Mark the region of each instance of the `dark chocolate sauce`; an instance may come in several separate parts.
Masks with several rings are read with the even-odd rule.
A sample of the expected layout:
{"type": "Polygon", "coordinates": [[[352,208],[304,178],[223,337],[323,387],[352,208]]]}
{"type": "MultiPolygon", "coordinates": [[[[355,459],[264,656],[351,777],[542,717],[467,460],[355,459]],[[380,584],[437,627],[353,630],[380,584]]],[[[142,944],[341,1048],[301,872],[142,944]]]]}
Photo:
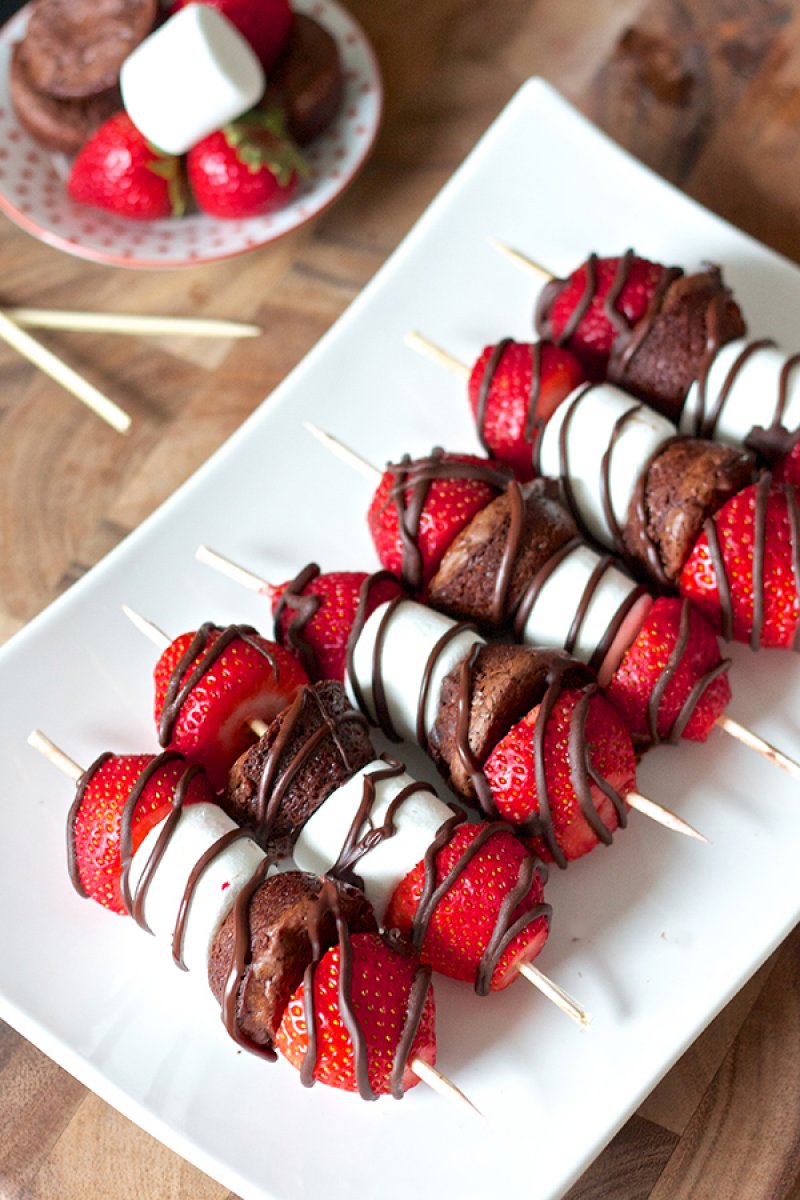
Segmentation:
{"type": "MultiPolygon", "coordinates": [[[[765,470],[754,486],[754,500],[752,550],[752,585],[753,607],[750,640],[751,649],[757,650],[761,647],[765,616],[767,579],[765,565],[768,508],[772,492],[772,474],[765,470]]],[[[730,641],[734,635],[734,612],[732,598],[732,581],[729,574],[717,525],[717,513],[704,522],[703,530],[707,538],[708,548],[719,597],[722,637],[730,641]]],[[[786,500],[791,544],[792,569],[799,605],[800,597],[800,516],[795,489],[791,484],[783,484],[783,493],[786,500]]],[[[793,641],[793,649],[800,650],[800,616],[793,641]]]]}
{"type": "MultiPolygon", "coordinates": [[[[493,384],[507,349],[516,344],[512,338],[504,338],[493,347],[486,364],[479,386],[475,416],[477,430],[480,442],[488,455],[493,451],[486,440],[486,423],[488,407],[493,384]]],[[[531,355],[531,382],[523,430],[523,437],[526,442],[532,443],[543,422],[537,415],[542,383],[542,361],[541,344],[537,342],[530,345],[531,355]]]]}
{"type": "Polygon", "coordinates": [[[327,873],[332,877],[364,890],[363,880],[355,873],[354,868],[364,855],[395,833],[394,819],[401,805],[413,795],[422,792],[436,794],[434,788],[426,782],[416,781],[401,789],[388,806],[383,825],[376,826],[372,818],[372,813],[377,797],[377,786],[380,782],[403,775],[406,771],[403,763],[383,756],[387,766],[366,772],[362,777],[363,787],[361,800],[336,860],[327,873]]]}
{"type": "MultiPolygon", "coordinates": [[[[319,662],[313,643],[313,638],[306,635],[306,627],[318,612],[323,602],[323,597],[306,590],[320,575],[320,567],[315,563],[309,563],[287,584],[282,592],[274,615],[276,640],[282,645],[287,643],[301,658],[309,678],[316,682],[322,678],[319,662]],[[284,623],[283,618],[287,611],[293,615],[284,635],[284,623]]],[[[359,602],[345,648],[346,663],[350,667],[353,650],[371,609],[372,590],[381,583],[395,583],[400,586],[396,576],[384,570],[365,576],[359,588],[359,602]]]]}

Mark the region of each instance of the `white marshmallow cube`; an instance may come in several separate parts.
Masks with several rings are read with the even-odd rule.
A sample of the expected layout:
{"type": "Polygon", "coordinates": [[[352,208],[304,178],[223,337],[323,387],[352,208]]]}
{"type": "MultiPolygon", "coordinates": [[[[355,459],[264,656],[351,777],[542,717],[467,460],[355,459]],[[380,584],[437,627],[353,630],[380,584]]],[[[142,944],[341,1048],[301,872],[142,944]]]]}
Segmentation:
{"type": "Polygon", "coordinates": [[[252,108],[264,93],[266,82],[264,71],[253,49],[228,18],[210,5],[193,3],[180,10],[140,44],[122,64],[120,84],[124,106],[135,126],[154,146],[168,154],[181,155],[203,138],[252,108]]]}
{"type": "MultiPolygon", "coordinates": [[[[541,588],[526,620],[520,639],[524,644],[548,648],[563,649],[589,582],[601,561],[601,556],[586,544],[577,546],[555,567],[541,588]]],[[[614,566],[609,566],[602,574],[593,591],[571,653],[580,660],[589,662],[620,610],[638,586],[632,578],[614,566]]]]}
{"type": "MultiPolygon", "coordinates": [[[[354,864],[353,871],[363,880],[365,894],[372,904],[378,921],[382,923],[385,910],[396,887],[423,858],[441,826],[453,816],[453,811],[431,791],[419,790],[400,803],[393,816],[394,833],[379,841],[354,864]]],[[[323,875],[337,860],[364,796],[364,777],[387,770],[385,761],[376,760],[358,772],[330,795],[305,825],[294,847],[294,860],[301,869],[323,875]]],[[[383,826],[391,802],[404,788],[414,783],[412,777],[405,773],[375,781],[375,802],[370,811],[372,826],[383,826]]]]}
{"type": "MultiPolygon", "coordinates": [[[[145,897],[144,917],[153,934],[171,945],[187,883],[195,866],[206,852],[222,837],[238,827],[216,803],[189,804],[182,810],[164,853],[155,870],[145,897]]],[[[265,855],[251,838],[244,836],[233,841],[212,859],[193,889],[184,929],[183,960],[189,971],[197,971],[205,979],[213,940],[243,887],[249,882],[265,855]]],[[[151,829],[134,855],[129,876],[131,892],[135,896],[136,889],[163,826],[163,822],[151,829]]]]}
{"type": "MultiPolygon", "coordinates": [[[[741,446],[754,426],[769,427],[773,420],[780,392],[780,376],[789,355],[774,346],[757,347],[745,355],[737,368],[737,362],[750,344],[746,339],[738,339],[728,343],[717,352],[708,371],[703,408],[707,415],[715,411],[724,388],[728,389],[710,435],[715,440],[734,446],[741,446]]],[[[786,404],[780,423],[791,432],[800,426],[800,366],[795,366],[789,371],[786,389],[786,404]]],[[[682,431],[694,435],[698,418],[699,389],[696,381],[691,386],[682,410],[680,425],[682,431]]]]}
{"type": "MultiPolygon", "coordinates": [[[[486,644],[475,631],[463,630],[448,641],[434,654],[438,641],[459,623],[418,603],[404,600],[396,606],[383,630],[383,643],[381,655],[381,672],[390,719],[398,735],[404,740],[417,741],[417,717],[420,695],[427,664],[431,661],[430,684],[424,708],[424,730],[427,737],[438,713],[442,685],[446,675],[465,658],[474,644],[486,644]]],[[[371,614],[354,648],[353,667],[355,678],[363,694],[367,717],[377,723],[374,698],[373,658],[376,641],[382,628],[387,605],[382,605],[371,614]]],[[[348,676],[346,683],[348,698],[358,707],[348,676]]]]}
{"type": "Polygon", "coordinates": [[[618,422],[631,410],[638,409],[619,426],[619,435],[611,451],[608,463],[609,490],[611,510],[619,526],[624,528],[637,482],[645,465],[664,443],[677,433],[675,426],[665,418],[618,388],[604,383],[574,393],[557,408],[545,426],[541,439],[540,462],[542,475],[558,479],[561,475],[561,433],[564,422],[568,421],[565,443],[569,479],[579,517],[594,539],[611,549],[616,549],[613,534],[604,512],[602,498],[603,460],[618,422]]]}

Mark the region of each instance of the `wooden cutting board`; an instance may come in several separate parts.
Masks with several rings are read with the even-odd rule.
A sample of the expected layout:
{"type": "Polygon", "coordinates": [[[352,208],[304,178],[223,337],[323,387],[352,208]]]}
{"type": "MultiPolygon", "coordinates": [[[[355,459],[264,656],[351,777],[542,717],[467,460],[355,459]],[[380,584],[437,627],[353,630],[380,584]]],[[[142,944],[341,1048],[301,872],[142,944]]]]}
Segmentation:
{"type": "MultiPolygon", "coordinates": [[[[800,261],[800,14],[789,0],[431,0],[348,0],[377,47],[387,85],[387,116],[374,156],[358,182],[322,219],[280,243],[227,263],[169,274],[127,273],[82,262],[48,249],[1,220],[2,300],[31,305],[207,315],[259,322],[264,337],[243,343],[42,333],[43,340],[131,411],[136,423],[125,443],[0,343],[0,639],[12,634],[90,567],[190,475],[299,361],[365,285],[525,77],[540,73],[634,154],[708,206],[775,248],[800,261]]],[[[571,1198],[679,1200],[800,1200],[800,935],[796,931],[683,1058],[570,1193],[571,1198]]],[[[223,1199],[228,1193],[107,1107],[5,1025],[0,1028],[0,1195],[35,1200],[223,1199]]]]}

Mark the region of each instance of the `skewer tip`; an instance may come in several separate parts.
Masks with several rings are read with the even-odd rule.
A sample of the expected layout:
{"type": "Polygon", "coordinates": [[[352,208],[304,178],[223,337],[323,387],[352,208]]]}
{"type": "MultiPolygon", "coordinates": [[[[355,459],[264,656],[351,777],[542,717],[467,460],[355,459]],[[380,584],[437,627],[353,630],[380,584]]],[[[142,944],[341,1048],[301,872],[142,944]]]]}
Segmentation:
{"type": "Polygon", "coordinates": [[[415,1075],[444,1098],[451,1102],[467,1109],[472,1116],[476,1115],[485,1121],[485,1116],[467,1096],[446,1076],[430,1064],[420,1058],[415,1058],[409,1065],[415,1075]]]}
{"type": "Polygon", "coordinates": [[[589,1028],[592,1018],[571,995],[531,963],[525,963],[519,969],[519,973],[557,1007],[583,1029],[589,1028]]]}

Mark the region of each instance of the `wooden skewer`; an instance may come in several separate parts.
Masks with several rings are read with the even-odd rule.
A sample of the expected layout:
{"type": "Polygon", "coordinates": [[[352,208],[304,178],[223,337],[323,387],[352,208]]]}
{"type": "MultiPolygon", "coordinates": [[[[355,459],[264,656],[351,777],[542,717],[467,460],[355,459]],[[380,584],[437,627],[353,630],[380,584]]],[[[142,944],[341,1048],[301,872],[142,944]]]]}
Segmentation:
{"type": "Polygon", "coordinates": [[[360,473],[372,483],[377,484],[382,477],[382,472],[373,464],[363,458],[332,435],[321,429],[310,421],[307,420],[303,422],[305,428],[335,456],[360,473]]]}
{"type": "Polygon", "coordinates": [[[662,825],[672,831],[710,845],[708,838],[672,811],[648,798],[637,791],[633,790],[625,794],[624,800],[632,809],[662,825]]]}
{"type": "Polygon", "coordinates": [[[133,335],[184,335],[200,337],[246,338],[258,336],[263,332],[258,325],[210,318],[181,317],[43,309],[13,305],[2,310],[18,326],[81,332],[115,333],[133,335]]]}
{"type": "MultiPolygon", "coordinates": [[[[415,1058],[409,1064],[410,1069],[420,1080],[450,1102],[466,1107],[472,1116],[476,1114],[483,1118],[483,1114],[449,1078],[421,1058],[415,1058]]],[[[28,735],[27,742],[45,757],[65,775],[77,782],[84,773],[84,769],[78,764],[39,729],[35,729],[28,735]]],[[[158,627],[140,617],[131,610],[126,610],[141,628],[148,625],[158,632],[158,627]]]]}
{"type": "Polygon", "coordinates": [[[587,1028],[591,1023],[592,1018],[578,1003],[573,997],[531,963],[526,963],[519,967],[519,973],[562,1011],[583,1028],[587,1028]]]}
{"type": "Polygon", "coordinates": [[[778,749],[773,745],[726,714],[722,714],[716,721],[716,725],[725,732],[739,741],[744,745],[760,754],[766,759],[783,770],[796,780],[800,780],[800,764],[778,749]]]}
{"type": "Polygon", "coordinates": [[[273,586],[242,566],[202,543],[194,553],[197,560],[209,566],[248,589],[257,593],[266,595],[270,597],[274,590],[273,586]]]}
{"type": "Polygon", "coordinates": [[[516,249],[496,238],[489,237],[489,244],[495,249],[508,258],[516,265],[523,268],[538,277],[542,285],[548,282],[554,277],[551,271],[516,249]]]}
{"type": "Polygon", "coordinates": [[[26,742],[44,756],[64,774],[76,782],[80,779],[85,770],[50,739],[39,729],[35,729],[29,734],[26,742]]]}
{"type": "Polygon", "coordinates": [[[424,356],[430,359],[449,372],[458,376],[463,379],[468,380],[471,373],[470,368],[441,347],[417,331],[412,331],[405,335],[405,344],[424,356]]]}
{"type": "Polygon", "coordinates": [[[127,433],[131,425],[131,417],[122,409],[66,363],[13,322],[4,312],[0,309],[0,337],[52,379],[82,402],[119,433],[127,433]]]}
{"type": "MultiPolygon", "coordinates": [[[[137,628],[155,645],[162,650],[166,649],[171,643],[169,636],[153,622],[143,616],[125,604],[121,607],[125,614],[137,628]]],[[[259,718],[251,718],[246,724],[259,739],[263,736],[269,725],[259,718]]]]}
{"type": "Polygon", "coordinates": [[[330,434],[324,431],[310,421],[307,420],[303,422],[305,428],[335,456],[340,458],[352,468],[359,472],[372,483],[379,482],[383,473],[374,465],[361,457],[355,452],[330,434]]]}
{"type": "Polygon", "coordinates": [[[484,1115],[452,1081],[430,1064],[419,1058],[415,1058],[408,1064],[413,1073],[422,1081],[447,1100],[465,1107],[469,1110],[471,1115],[477,1115],[485,1120],[484,1115]]]}

